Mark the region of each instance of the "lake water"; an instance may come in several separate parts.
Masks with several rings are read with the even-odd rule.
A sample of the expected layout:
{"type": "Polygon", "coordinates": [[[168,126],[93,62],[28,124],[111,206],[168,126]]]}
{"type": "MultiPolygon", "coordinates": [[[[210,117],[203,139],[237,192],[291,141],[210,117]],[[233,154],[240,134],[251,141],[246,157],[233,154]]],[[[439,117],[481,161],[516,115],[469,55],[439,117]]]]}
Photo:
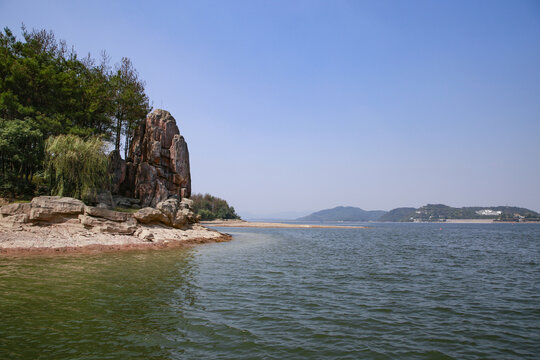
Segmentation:
{"type": "Polygon", "coordinates": [[[538,359],[540,352],[540,225],[484,224],[376,224],[367,229],[219,229],[235,236],[233,242],[203,245],[187,249],[31,258],[0,258],[0,359],[375,359],[538,359]]]}

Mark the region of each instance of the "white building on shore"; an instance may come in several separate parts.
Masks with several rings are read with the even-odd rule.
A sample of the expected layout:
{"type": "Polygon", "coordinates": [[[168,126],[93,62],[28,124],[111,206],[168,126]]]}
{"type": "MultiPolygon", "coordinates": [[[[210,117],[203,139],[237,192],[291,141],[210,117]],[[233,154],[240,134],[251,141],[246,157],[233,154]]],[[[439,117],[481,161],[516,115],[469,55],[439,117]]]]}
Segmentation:
{"type": "Polygon", "coordinates": [[[484,216],[498,216],[502,214],[502,211],[497,211],[489,209],[484,209],[476,211],[476,214],[484,216]]]}

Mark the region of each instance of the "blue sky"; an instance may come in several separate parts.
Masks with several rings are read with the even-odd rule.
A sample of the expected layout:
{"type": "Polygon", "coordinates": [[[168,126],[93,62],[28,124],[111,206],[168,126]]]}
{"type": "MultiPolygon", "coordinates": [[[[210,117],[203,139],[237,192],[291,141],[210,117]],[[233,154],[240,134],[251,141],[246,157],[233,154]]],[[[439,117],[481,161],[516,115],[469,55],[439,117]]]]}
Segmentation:
{"type": "Polygon", "coordinates": [[[116,63],[123,56],[129,57],[145,81],[153,106],[171,111],[189,145],[192,168],[193,190],[224,197],[243,215],[271,216],[280,213],[295,215],[345,204],[371,210],[439,203],[455,206],[490,205],[516,205],[540,211],[540,1],[175,1],[168,2],[106,1],[0,1],[0,23],[18,32],[22,22],[29,28],[47,28],[76,48],[81,56],[89,52],[96,58],[105,49],[116,63]]]}

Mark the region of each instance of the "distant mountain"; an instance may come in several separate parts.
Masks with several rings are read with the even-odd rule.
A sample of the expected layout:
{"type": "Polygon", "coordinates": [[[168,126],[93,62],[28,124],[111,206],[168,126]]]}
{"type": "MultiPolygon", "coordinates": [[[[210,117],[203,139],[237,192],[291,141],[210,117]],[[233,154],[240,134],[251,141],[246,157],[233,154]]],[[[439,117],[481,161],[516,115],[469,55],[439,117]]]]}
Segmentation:
{"type": "Polygon", "coordinates": [[[378,221],[391,222],[430,221],[444,221],[448,219],[490,219],[500,221],[540,221],[540,214],[532,210],[524,208],[507,206],[469,207],[456,208],[441,204],[428,204],[419,208],[407,207],[397,208],[390,211],[366,211],[360,208],[339,206],[331,209],[322,210],[297,219],[299,221],[378,221]]]}
{"type": "Polygon", "coordinates": [[[382,215],[386,213],[385,211],[375,210],[377,211],[367,211],[360,208],[347,206],[348,207],[339,206],[332,209],[327,209],[316,212],[304,217],[298,218],[297,221],[375,221],[379,219],[382,215]]]}
{"type": "Polygon", "coordinates": [[[402,208],[397,208],[383,214],[377,221],[394,222],[409,221],[410,217],[415,215],[416,208],[410,207],[400,207],[402,208]]]}
{"type": "Polygon", "coordinates": [[[540,215],[534,211],[525,208],[504,206],[488,207],[468,207],[456,208],[441,204],[428,204],[417,209],[413,208],[399,208],[391,210],[379,218],[379,221],[444,221],[448,219],[489,219],[501,221],[516,221],[527,220],[536,221],[540,219],[540,215]]]}

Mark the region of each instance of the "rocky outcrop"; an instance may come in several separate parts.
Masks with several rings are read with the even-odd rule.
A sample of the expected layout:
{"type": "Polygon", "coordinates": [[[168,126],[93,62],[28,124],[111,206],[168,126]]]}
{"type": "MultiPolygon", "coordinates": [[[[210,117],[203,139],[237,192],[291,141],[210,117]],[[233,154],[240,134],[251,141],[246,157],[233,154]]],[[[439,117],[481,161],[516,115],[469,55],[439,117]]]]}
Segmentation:
{"type": "Polygon", "coordinates": [[[56,224],[68,222],[74,224],[81,223],[84,227],[93,229],[96,232],[105,232],[113,234],[133,234],[136,229],[137,223],[131,214],[118,212],[102,208],[85,206],[83,202],[74,198],[54,196],[41,196],[33,199],[30,203],[22,204],[12,204],[4,206],[0,208],[0,226],[11,228],[16,228],[23,224],[49,226],[56,224]]]}
{"type": "Polygon", "coordinates": [[[182,201],[172,198],[157,204],[155,208],[146,207],[138,211],[134,214],[135,219],[140,222],[145,224],[152,223],[159,223],[176,228],[183,228],[198,221],[197,217],[191,210],[192,201],[188,199],[182,199],[182,201]]]}
{"type": "Polygon", "coordinates": [[[188,147],[183,137],[180,133],[175,120],[168,111],[157,109],[148,115],[146,119],[136,130],[130,146],[128,158],[124,162],[117,153],[111,154],[111,173],[113,177],[113,193],[130,198],[140,199],[142,207],[154,207],[159,203],[170,198],[182,199],[191,196],[191,182],[188,147]]]}
{"type": "MultiPolygon", "coordinates": [[[[86,206],[82,201],[72,198],[53,196],[35,197],[30,203],[22,204],[9,204],[0,208],[0,226],[5,228],[16,229],[24,224],[46,226],[63,223],[79,224],[96,233],[104,233],[124,235],[131,235],[142,230],[138,224],[160,224],[170,228],[183,229],[187,228],[198,221],[197,216],[192,212],[191,208],[193,201],[188,199],[179,200],[174,198],[168,199],[157,204],[155,208],[147,207],[140,210],[134,214],[110,210],[105,208],[86,206]]],[[[142,236],[147,240],[151,238],[145,232],[142,236]]]]}
{"type": "Polygon", "coordinates": [[[160,248],[210,242],[227,241],[231,239],[230,235],[223,234],[194,223],[195,217],[191,209],[192,201],[188,199],[168,199],[157,204],[156,208],[147,207],[134,214],[113,211],[105,208],[85,206],[78,200],[70,198],[54,197],[37,197],[31,203],[21,204],[10,204],[0,208],[0,254],[16,254],[30,252],[48,254],[54,254],[66,252],[87,252],[132,249],[160,248]],[[40,216],[29,217],[33,213],[40,216]]]}
{"type": "Polygon", "coordinates": [[[153,223],[165,223],[169,222],[167,216],[160,211],[154,208],[147,207],[142,209],[141,209],[134,213],[134,218],[139,222],[144,224],[153,223]]]}

